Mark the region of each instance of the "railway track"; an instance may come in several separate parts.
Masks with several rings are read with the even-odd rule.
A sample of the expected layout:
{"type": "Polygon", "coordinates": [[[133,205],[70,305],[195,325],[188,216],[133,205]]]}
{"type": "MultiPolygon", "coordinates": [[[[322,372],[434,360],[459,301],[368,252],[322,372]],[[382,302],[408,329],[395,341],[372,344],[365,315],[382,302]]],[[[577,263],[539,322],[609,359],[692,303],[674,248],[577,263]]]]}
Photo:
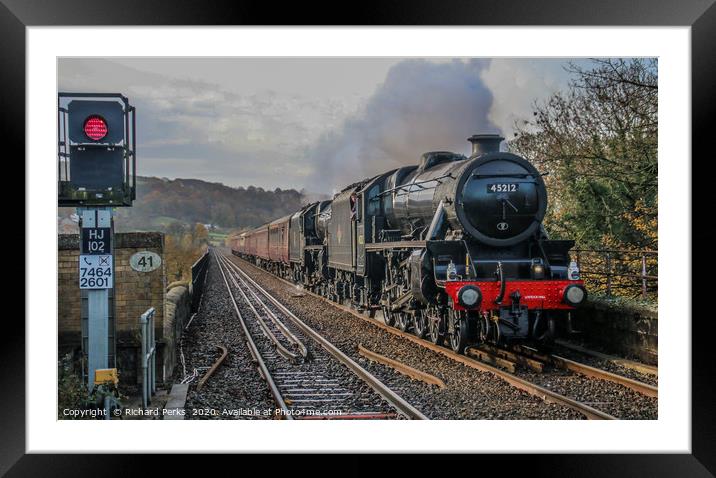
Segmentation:
{"type": "Polygon", "coordinates": [[[405,400],[395,391],[383,383],[303,322],[251,279],[232,262],[219,253],[213,253],[234,310],[244,332],[249,350],[262,376],[267,383],[282,419],[324,419],[328,418],[349,419],[427,419],[425,415],[405,400]]]}
{"type": "Polygon", "coordinates": [[[489,345],[483,345],[466,349],[466,354],[473,356],[484,362],[490,363],[514,373],[519,365],[535,372],[542,373],[549,367],[571,372],[595,379],[608,381],[623,386],[648,397],[658,398],[658,388],[651,384],[646,383],[615,373],[554,354],[544,354],[531,347],[523,346],[514,346],[509,349],[501,348],[489,345]]]}
{"type": "MultiPolygon", "coordinates": [[[[656,399],[658,395],[658,389],[653,385],[556,355],[546,356],[527,349],[510,353],[514,357],[520,357],[515,363],[523,365],[527,361],[539,365],[540,371],[518,369],[513,373],[468,356],[459,355],[446,348],[436,346],[411,334],[400,331],[345,305],[338,304],[310,291],[302,290],[300,294],[306,294],[316,298],[392,334],[406,339],[463,364],[483,371],[487,371],[518,388],[552,403],[558,403],[578,411],[588,418],[599,419],[630,418],[656,418],[656,399]],[[594,389],[603,397],[596,399],[585,395],[589,389],[594,389]],[[543,373],[545,366],[549,368],[549,373],[543,373]],[[626,394],[621,388],[630,389],[626,394]],[[640,409],[646,410],[643,414],[640,409]]],[[[285,279],[272,275],[270,276],[292,287],[297,287],[285,279]]],[[[262,270],[240,258],[235,259],[257,270],[262,270]]]]}
{"type": "MultiPolygon", "coordinates": [[[[446,348],[435,345],[410,334],[389,326],[373,318],[368,317],[350,307],[333,302],[328,299],[307,290],[302,290],[300,294],[305,294],[329,304],[391,334],[408,340],[422,347],[437,353],[454,361],[483,372],[487,372],[507,382],[511,386],[535,396],[548,403],[554,403],[571,409],[590,419],[616,419],[613,415],[557,392],[527,379],[500,369],[467,356],[457,354],[446,348]]],[[[270,275],[285,284],[295,287],[292,283],[282,278],[270,275]]],[[[256,270],[262,270],[240,258],[236,259],[256,270]]]]}

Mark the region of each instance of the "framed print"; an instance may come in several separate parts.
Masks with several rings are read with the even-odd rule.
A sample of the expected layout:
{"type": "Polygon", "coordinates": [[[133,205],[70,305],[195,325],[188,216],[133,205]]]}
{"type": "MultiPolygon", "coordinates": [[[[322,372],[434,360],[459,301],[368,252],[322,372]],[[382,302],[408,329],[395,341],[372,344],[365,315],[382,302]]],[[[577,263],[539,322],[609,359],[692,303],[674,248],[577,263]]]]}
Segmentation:
{"type": "Polygon", "coordinates": [[[100,453],[163,452],[393,452],[440,457],[439,453],[522,453],[514,466],[544,475],[712,475],[715,467],[709,320],[700,310],[708,294],[692,268],[693,230],[707,215],[692,214],[692,192],[706,191],[690,178],[704,166],[713,108],[715,8],[710,1],[604,3],[575,8],[568,1],[359,5],[345,18],[293,4],[276,12],[252,2],[219,2],[210,9],[189,2],[144,4],[136,8],[105,1],[26,2],[2,0],[3,137],[25,161],[25,321],[7,320],[3,338],[3,472],[68,474],[108,467],[100,453]],[[82,460],[48,453],[88,453],[82,460]]]}

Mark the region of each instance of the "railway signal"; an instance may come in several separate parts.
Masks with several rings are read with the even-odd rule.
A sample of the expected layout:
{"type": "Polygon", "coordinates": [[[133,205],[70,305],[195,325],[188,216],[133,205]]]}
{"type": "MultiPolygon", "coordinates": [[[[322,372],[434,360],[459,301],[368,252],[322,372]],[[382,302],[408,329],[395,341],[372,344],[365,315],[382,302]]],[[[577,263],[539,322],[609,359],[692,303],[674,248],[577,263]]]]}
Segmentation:
{"type": "Polygon", "coordinates": [[[135,108],[129,104],[128,99],[120,94],[82,93],[58,93],[58,206],[131,206],[136,196],[136,163],[135,108]]]}
{"type": "Polygon", "coordinates": [[[76,207],[80,220],[80,252],[78,268],[78,279],[83,301],[87,301],[87,343],[85,353],[87,357],[87,386],[91,392],[96,384],[96,372],[108,369],[114,348],[108,338],[115,335],[109,329],[109,294],[114,285],[113,226],[113,208],[131,205],[136,196],[136,162],[135,109],[124,95],[96,93],[58,93],[58,206],[63,207],[76,207]]]}

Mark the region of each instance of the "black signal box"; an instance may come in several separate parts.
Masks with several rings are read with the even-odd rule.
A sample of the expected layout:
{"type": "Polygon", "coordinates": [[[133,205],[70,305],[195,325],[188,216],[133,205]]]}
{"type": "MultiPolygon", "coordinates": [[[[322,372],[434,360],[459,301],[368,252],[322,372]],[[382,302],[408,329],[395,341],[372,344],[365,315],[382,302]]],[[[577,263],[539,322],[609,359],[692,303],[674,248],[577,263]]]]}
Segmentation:
{"type": "Polygon", "coordinates": [[[123,142],[125,135],[124,113],[121,103],[114,101],[73,100],[69,102],[67,109],[69,121],[69,139],[72,143],[81,144],[117,144],[123,142]],[[84,127],[86,119],[95,116],[101,118],[106,123],[107,129],[107,134],[100,139],[96,140],[89,137],[85,134],[84,127]]]}
{"type": "Polygon", "coordinates": [[[62,207],[131,206],[136,196],[136,162],[135,109],[123,95],[114,93],[58,93],[58,205],[62,207]]]}

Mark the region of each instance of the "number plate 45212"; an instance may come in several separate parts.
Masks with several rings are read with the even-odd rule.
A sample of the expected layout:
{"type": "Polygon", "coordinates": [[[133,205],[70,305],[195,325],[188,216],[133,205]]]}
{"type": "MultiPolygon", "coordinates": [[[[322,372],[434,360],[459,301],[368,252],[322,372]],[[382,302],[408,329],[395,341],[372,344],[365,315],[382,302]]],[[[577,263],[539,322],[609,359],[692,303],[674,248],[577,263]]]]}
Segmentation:
{"type": "Polygon", "coordinates": [[[504,193],[515,192],[519,190],[519,186],[518,183],[492,183],[487,185],[487,193],[504,193]]]}

